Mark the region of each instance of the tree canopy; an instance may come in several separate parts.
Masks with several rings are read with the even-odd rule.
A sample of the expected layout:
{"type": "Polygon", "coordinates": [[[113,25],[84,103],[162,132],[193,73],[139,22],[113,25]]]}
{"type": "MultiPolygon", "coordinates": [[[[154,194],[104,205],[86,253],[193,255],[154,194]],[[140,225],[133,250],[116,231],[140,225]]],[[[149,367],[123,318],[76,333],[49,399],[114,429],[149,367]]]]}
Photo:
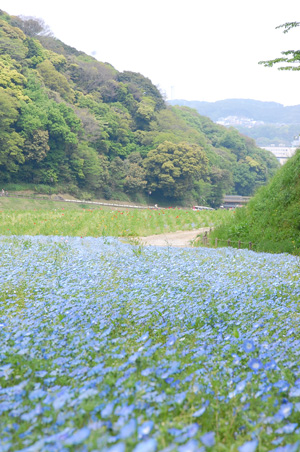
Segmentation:
{"type": "Polygon", "coordinates": [[[208,159],[205,153],[197,144],[190,145],[186,143],[175,144],[171,142],[165,141],[155,149],[150,151],[144,161],[144,166],[147,172],[150,189],[154,191],[161,191],[164,196],[173,198],[177,198],[194,188],[194,181],[206,178],[208,174],[208,159]]]}

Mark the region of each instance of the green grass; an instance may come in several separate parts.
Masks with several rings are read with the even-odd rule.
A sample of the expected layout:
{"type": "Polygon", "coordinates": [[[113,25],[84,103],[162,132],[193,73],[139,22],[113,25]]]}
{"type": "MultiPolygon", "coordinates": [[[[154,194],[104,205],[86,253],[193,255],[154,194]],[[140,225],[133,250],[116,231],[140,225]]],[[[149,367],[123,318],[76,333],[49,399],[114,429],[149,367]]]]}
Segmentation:
{"type": "Polygon", "coordinates": [[[224,240],[231,239],[237,248],[237,240],[247,243],[251,242],[255,244],[255,249],[262,252],[300,254],[300,150],[298,150],[294,156],[278,171],[271,181],[266,187],[262,187],[250,201],[246,207],[237,209],[234,215],[229,217],[212,232],[210,236],[210,240],[213,244],[216,238],[224,240]]]}
{"type": "Polygon", "coordinates": [[[65,202],[53,201],[49,199],[43,199],[43,197],[37,197],[33,199],[21,198],[4,197],[0,197],[0,210],[38,210],[42,209],[47,210],[52,210],[64,208],[68,210],[81,210],[84,206],[85,208],[89,205],[85,203],[69,203],[65,202]]]}
{"type": "Polygon", "coordinates": [[[90,236],[94,237],[105,236],[135,237],[183,230],[192,230],[204,227],[213,227],[223,222],[231,213],[222,210],[216,211],[207,211],[195,212],[190,209],[161,209],[157,210],[149,209],[113,209],[109,207],[96,207],[92,209],[83,208],[80,204],[38,200],[25,200],[17,199],[13,201],[8,198],[1,198],[0,215],[0,235],[51,235],[74,236],[90,236]]]}

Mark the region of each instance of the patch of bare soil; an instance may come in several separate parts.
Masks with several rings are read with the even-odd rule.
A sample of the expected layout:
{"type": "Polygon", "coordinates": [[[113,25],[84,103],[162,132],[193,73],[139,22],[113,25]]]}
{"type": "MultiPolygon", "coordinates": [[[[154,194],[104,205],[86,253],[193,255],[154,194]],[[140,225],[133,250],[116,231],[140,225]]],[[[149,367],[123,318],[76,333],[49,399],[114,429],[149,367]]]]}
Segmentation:
{"type": "Polygon", "coordinates": [[[192,243],[199,234],[203,234],[210,231],[210,228],[206,227],[207,228],[202,228],[197,230],[191,231],[180,231],[144,237],[140,237],[139,239],[142,244],[148,246],[164,246],[169,247],[167,246],[178,247],[191,247],[192,243]]]}

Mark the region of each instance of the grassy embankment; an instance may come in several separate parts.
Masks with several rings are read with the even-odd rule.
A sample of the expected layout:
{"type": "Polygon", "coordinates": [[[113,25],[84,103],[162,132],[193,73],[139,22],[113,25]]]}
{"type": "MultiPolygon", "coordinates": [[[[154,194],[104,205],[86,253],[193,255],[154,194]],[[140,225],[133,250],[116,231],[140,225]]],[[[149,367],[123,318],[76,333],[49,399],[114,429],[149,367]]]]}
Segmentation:
{"type": "Polygon", "coordinates": [[[224,219],[232,215],[229,211],[205,211],[195,212],[190,209],[176,209],[170,208],[156,210],[152,209],[145,209],[141,210],[135,209],[106,207],[93,205],[91,209],[89,204],[66,203],[42,200],[15,199],[2,197],[0,201],[0,235],[52,235],[75,236],[90,236],[94,237],[107,236],[137,237],[142,236],[182,230],[192,230],[204,227],[213,227],[223,223],[224,219]]]}
{"type": "Polygon", "coordinates": [[[235,247],[238,240],[245,242],[244,247],[250,242],[255,243],[255,250],[263,252],[300,254],[300,149],[282,168],[281,167],[267,186],[261,188],[247,206],[236,210],[233,216],[228,216],[225,222],[219,225],[210,235],[210,242],[215,244],[215,238],[221,239],[220,245],[224,244],[226,240],[230,239],[235,242],[235,247]]]}

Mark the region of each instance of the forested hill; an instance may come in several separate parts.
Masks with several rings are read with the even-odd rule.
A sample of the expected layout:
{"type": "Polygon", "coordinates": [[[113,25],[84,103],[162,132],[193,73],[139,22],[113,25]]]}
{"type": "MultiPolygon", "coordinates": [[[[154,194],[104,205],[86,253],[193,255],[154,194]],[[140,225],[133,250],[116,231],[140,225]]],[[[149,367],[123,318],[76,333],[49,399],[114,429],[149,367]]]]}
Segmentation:
{"type": "Polygon", "coordinates": [[[169,105],[185,106],[196,109],[200,115],[207,116],[214,121],[219,121],[223,124],[228,125],[233,125],[241,133],[253,138],[258,146],[262,147],[269,146],[290,146],[294,139],[299,136],[300,130],[300,105],[287,106],[274,102],[266,102],[248,99],[227,99],[213,102],[178,100],[172,100],[168,101],[169,105]]]}
{"type": "Polygon", "coordinates": [[[189,108],[167,106],[159,90],[143,75],[129,71],[119,72],[108,63],[103,63],[65,44],[54,37],[41,20],[11,16],[0,10],[0,182],[4,187],[10,184],[32,184],[40,190],[51,192],[67,191],[78,196],[93,196],[120,199],[128,197],[139,199],[150,191],[155,199],[173,199],[216,206],[220,204],[224,192],[250,196],[258,186],[265,184],[278,168],[277,160],[268,152],[256,147],[254,141],[242,136],[234,129],[227,129],[216,124],[189,108]]]}

